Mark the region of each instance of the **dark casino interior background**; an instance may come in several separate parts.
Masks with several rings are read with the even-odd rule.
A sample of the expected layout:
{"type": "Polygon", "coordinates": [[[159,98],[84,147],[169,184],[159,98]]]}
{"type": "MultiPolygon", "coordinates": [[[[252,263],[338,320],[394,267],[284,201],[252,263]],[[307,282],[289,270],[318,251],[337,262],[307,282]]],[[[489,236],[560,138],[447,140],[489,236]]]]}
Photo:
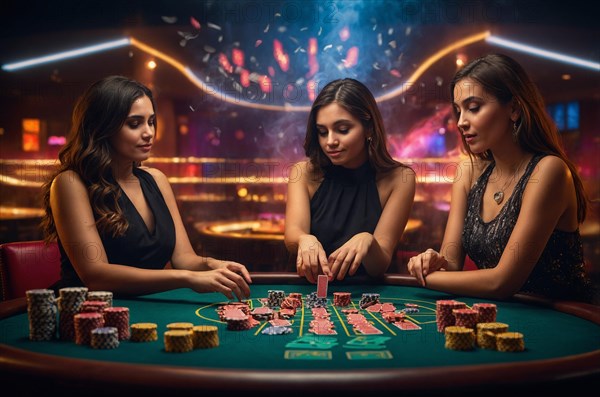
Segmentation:
{"type": "Polygon", "coordinates": [[[385,122],[392,156],[413,166],[419,176],[415,204],[391,271],[401,271],[411,253],[440,245],[450,203],[450,184],[456,163],[465,159],[449,105],[448,81],[462,64],[489,52],[503,52],[517,59],[530,72],[546,99],[547,109],[557,124],[568,155],[577,163],[592,201],[589,217],[581,227],[588,272],[600,274],[600,183],[600,32],[594,7],[586,1],[441,1],[429,0],[279,1],[237,0],[215,1],[9,1],[2,1],[0,49],[0,242],[42,239],[39,224],[41,216],[40,188],[50,173],[68,133],[73,102],[91,82],[110,74],[124,74],[150,85],[157,98],[159,127],[154,152],[146,164],[164,171],[172,183],[190,238],[198,252],[239,261],[256,270],[286,270],[290,260],[282,242],[288,173],[293,163],[304,158],[302,147],[308,109],[320,87],[333,78],[352,77],[365,82],[377,97],[385,122]]]}

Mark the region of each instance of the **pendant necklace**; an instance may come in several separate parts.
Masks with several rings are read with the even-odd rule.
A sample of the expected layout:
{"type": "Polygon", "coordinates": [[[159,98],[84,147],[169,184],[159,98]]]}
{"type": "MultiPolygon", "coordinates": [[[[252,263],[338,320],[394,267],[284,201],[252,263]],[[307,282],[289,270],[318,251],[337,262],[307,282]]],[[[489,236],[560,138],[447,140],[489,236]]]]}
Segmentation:
{"type": "Polygon", "coordinates": [[[509,183],[513,181],[516,177],[525,159],[523,159],[519,164],[512,176],[512,177],[508,179],[500,189],[500,190],[496,191],[493,196],[494,201],[499,205],[503,202],[504,196],[504,192],[509,183]]]}

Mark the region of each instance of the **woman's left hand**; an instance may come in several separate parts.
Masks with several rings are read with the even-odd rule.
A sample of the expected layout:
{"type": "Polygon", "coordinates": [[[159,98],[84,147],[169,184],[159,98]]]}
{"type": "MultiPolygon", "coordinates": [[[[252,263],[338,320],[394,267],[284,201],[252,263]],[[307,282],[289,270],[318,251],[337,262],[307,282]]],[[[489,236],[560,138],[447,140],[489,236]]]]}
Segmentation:
{"type": "Polygon", "coordinates": [[[231,261],[214,259],[215,258],[207,258],[207,267],[212,270],[223,269],[227,269],[242,276],[249,285],[252,281],[250,275],[246,267],[239,263],[231,261]]]}
{"type": "Polygon", "coordinates": [[[343,280],[347,274],[351,276],[355,274],[369,250],[374,239],[373,235],[367,232],[363,232],[355,235],[343,245],[331,254],[328,259],[331,269],[331,279],[343,280]]]}

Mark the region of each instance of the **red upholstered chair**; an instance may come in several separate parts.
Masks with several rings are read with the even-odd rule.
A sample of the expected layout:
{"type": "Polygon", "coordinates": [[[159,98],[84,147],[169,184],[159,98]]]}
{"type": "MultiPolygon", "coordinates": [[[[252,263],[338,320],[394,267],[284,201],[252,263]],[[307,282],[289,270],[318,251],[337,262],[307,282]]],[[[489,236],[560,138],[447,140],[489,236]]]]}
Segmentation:
{"type": "Polygon", "coordinates": [[[30,289],[47,288],[60,279],[60,255],[57,242],[52,242],[46,245],[45,241],[39,241],[30,241],[5,243],[0,245],[0,262],[1,296],[2,300],[12,299],[25,296],[25,292],[30,289]]]}

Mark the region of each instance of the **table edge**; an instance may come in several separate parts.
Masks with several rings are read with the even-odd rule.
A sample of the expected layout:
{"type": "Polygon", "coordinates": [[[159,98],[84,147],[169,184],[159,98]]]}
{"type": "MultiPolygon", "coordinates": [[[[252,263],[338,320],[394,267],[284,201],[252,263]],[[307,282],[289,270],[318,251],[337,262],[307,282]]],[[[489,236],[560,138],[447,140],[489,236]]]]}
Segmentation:
{"type": "MultiPolygon", "coordinates": [[[[342,371],[338,370],[326,371],[301,370],[289,371],[261,370],[234,370],[120,363],[63,357],[31,352],[0,344],[0,371],[5,374],[26,375],[33,374],[60,381],[84,381],[76,374],[85,374],[85,385],[118,385],[139,390],[148,388],[170,390],[263,390],[267,386],[271,389],[309,391],[319,388],[341,390],[391,390],[422,391],[425,385],[429,391],[442,390],[450,387],[454,390],[479,386],[508,385],[562,381],[581,378],[600,377],[600,350],[553,359],[511,363],[454,366],[342,371]]],[[[597,306],[580,302],[556,301],[525,295],[516,295],[513,299],[520,302],[539,305],[577,316],[600,325],[600,311],[597,306]]],[[[260,284],[276,283],[281,284],[303,283],[307,281],[291,273],[252,273],[253,283],[260,284]]],[[[355,278],[352,283],[382,283],[394,285],[418,286],[413,277],[402,275],[390,274],[378,279],[355,278]]],[[[0,303],[0,319],[26,311],[25,297],[0,303]]]]}

